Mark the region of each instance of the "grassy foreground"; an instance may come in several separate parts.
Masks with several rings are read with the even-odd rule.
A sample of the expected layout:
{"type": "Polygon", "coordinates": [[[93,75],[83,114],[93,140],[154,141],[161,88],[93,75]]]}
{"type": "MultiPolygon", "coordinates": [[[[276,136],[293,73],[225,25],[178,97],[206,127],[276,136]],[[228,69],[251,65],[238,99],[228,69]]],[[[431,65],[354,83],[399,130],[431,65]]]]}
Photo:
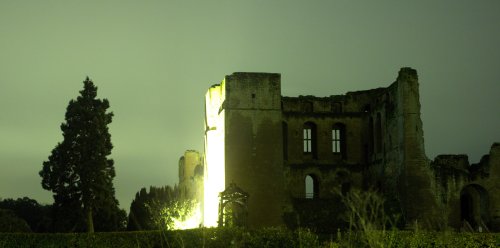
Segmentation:
{"type": "Polygon", "coordinates": [[[92,235],[84,233],[61,233],[53,234],[31,233],[0,233],[0,247],[120,247],[236,247],[500,247],[500,233],[475,233],[394,231],[382,232],[375,232],[370,235],[351,233],[339,233],[331,235],[323,235],[319,236],[307,230],[302,229],[295,231],[277,228],[268,228],[253,230],[248,230],[237,228],[202,228],[193,230],[161,231],[121,232],[109,233],[96,233],[92,235]]]}

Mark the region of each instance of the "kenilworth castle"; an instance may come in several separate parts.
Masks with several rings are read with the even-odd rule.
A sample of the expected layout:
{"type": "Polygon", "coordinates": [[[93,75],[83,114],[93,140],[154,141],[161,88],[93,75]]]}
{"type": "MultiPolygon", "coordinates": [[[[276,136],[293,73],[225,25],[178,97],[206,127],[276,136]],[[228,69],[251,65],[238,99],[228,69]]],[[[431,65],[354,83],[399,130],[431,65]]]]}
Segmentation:
{"type": "Polygon", "coordinates": [[[281,76],[275,73],[234,73],[225,77],[221,83],[210,87],[206,94],[205,109],[205,150],[203,156],[195,151],[186,151],[179,164],[179,184],[185,195],[199,200],[203,207],[203,226],[226,225],[244,225],[249,227],[278,226],[322,228],[341,227],[343,222],[338,194],[347,194],[354,189],[362,190],[373,189],[386,199],[386,207],[400,214],[404,226],[411,226],[414,222],[430,228],[445,224],[449,227],[474,231],[500,230],[500,143],[493,144],[489,152],[476,164],[470,164],[466,155],[440,155],[430,161],[425,154],[423,125],[420,117],[419,84],[416,70],[402,67],[395,81],[387,87],[322,97],[307,96],[285,97],[281,95],[281,76]]]}

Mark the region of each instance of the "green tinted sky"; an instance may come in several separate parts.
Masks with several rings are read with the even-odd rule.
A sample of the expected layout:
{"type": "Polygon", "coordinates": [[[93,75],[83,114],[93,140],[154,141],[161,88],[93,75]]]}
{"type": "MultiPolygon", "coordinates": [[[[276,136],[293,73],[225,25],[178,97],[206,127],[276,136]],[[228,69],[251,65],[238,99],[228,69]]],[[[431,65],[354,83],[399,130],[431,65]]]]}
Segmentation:
{"type": "Polygon", "coordinates": [[[282,94],[287,96],[308,95],[323,96],[387,86],[394,80],[400,67],[411,66],[419,71],[422,110],[427,154],[431,158],[440,153],[468,153],[472,162],[477,162],[494,141],[500,141],[500,1],[275,1],[242,0],[211,1],[16,1],[2,0],[0,4],[0,194],[2,198],[28,196],[45,203],[52,202],[51,194],[41,188],[38,173],[53,147],[62,139],[60,127],[69,100],[76,97],[87,74],[99,88],[99,96],[108,98],[115,117],[110,129],[114,146],[113,155],[117,176],[114,182],[118,199],[127,211],[136,191],[145,186],[177,183],[177,161],[186,149],[203,149],[203,121],[204,93],[211,84],[217,83],[227,74],[237,71],[277,72],[282,74],[282,94]]]}

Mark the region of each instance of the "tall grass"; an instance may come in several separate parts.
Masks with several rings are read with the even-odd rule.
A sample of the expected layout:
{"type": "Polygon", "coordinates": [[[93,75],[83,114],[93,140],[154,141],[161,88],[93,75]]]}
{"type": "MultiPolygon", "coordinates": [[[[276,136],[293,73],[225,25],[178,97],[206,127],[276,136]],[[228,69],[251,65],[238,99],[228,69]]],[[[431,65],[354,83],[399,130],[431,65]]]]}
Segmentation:
{"type": "Polygon", "coordinates": [[[345,206],[347,211],[345,216],[346,220],[349,224],[348,230],[342,234],[339,230],[337,238],[342,247],[371,247],[375,248],[382,247],[392,247],[395,240],[396,222],[400,216],[390,216],[385,213],[385,199],[377,192],[371,189],[362,191],[358,189],[353,189],[346,193],[342,194],[341,190],[335,190],[335,193],[340,196],[342,201],[345,206]]]}

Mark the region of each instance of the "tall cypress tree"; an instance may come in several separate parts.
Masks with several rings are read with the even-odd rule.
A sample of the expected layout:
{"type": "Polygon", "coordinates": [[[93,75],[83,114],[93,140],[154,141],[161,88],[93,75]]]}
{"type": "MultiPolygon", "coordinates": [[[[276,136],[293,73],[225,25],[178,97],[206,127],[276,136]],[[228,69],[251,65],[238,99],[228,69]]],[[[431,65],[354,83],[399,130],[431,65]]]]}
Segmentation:
{"type": "Polygon", "coordinates": [[[85,223],[87,232],[94,232],[94,218],[98,216],[105,219],[113,219],[118,222],[125,214],[118,209],[118,202],[115,197],[115,192],[112,181],[115,176],[114,161],[107,158],[111,153],[112,148],[111,137],[107,125],[112,122],[113,112],[106,113],[109,103],[107,99],[97,99],[97,88],[87,76],[84,82],[84,87],[77,99],[69,102],[65,116],[65,122],[60,125],[63,133],[63,141],[56,145],[48,159],[43,164],[43,168],[39,173],[42,178],[42,187],[47,190],[51,190],[54,194],[54,216],[61,216],[58,221],[67,221],[63,225],[71,231],[79,230],[78,225],[85,223]]]}

